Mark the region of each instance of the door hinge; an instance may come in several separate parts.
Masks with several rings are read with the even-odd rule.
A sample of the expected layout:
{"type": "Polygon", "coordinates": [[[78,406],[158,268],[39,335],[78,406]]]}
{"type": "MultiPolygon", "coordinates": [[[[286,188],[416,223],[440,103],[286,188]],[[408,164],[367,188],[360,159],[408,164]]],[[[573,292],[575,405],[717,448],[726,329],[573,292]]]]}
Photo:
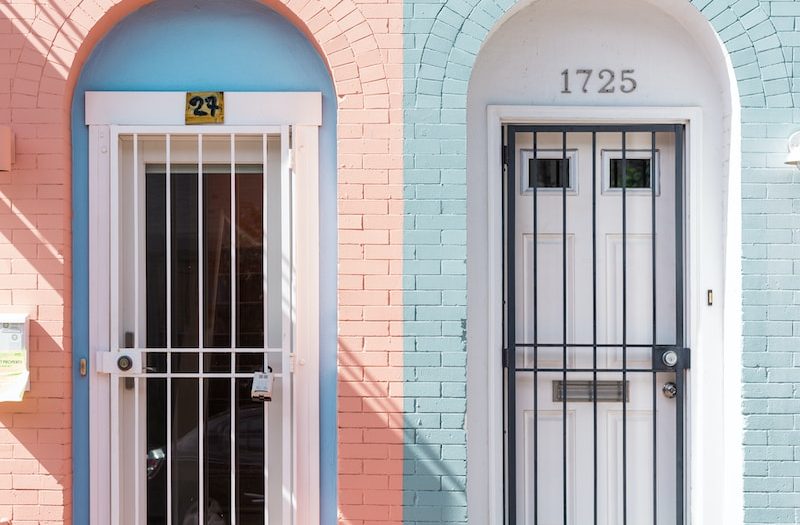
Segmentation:
{"type": "Polygon", "coordinates": [[[508,161],[508,147],[507,145],[503,145],[501,149],[501,153],[502,161],[503,166],[507,167],[508,161]]]}
{"type": "Polygon", "coordinates": [[[289,158],[288,161],[289,166],[289,170],[294,171],[295,171],[296,167],[296,152],[295,148],[290,148],[288,151],[289,158]]]}
{"type": "Polygon", "coordinates": [[[503,368],[507,368],[508,362],[508,349],[504,348],[502,352],[502,366],[503,368]]]}

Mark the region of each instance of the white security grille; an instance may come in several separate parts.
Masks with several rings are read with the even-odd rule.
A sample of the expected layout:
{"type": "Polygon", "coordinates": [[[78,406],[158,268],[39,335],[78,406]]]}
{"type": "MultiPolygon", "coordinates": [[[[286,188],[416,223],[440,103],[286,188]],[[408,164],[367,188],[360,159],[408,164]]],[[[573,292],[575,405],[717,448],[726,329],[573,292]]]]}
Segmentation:
{"type": "Polygon", "coordinates": [[[224,129],[201,127],[166,129],[157,134],[148,129],[111,128],[110,228],[111,312],[112,351],[102,356],[99,366],[111,375],[110,399],[111,515],[114,524],[291,524],[294,462],[291,369],[293,303],[289,127],[224,129]],[[250,395],[254,373],[273,371],[274,383],[271,402],[253,400],[250,395]]]}

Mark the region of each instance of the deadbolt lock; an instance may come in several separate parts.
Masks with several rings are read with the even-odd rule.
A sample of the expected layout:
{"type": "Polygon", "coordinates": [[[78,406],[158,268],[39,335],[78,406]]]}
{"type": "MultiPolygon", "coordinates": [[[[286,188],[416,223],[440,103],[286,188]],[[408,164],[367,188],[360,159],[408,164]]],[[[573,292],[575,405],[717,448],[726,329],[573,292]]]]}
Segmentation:
{"type": "Polygon", "coordinates": [[[662,354],[662,361],[665,365],[669,367],[673,367],[677,364],[679,359],[676,350],[668,350],[662,354]]]}
{"type": "Polygon", "coordinates": [[[131,357],[127,355],[121,355],[117,360],[117,366],[119,370],[125,372],[130,370],[133,366],[133,361],[131,357]]]}
{"type": "Polygon", "coordinates": [[[677,346],[654,346],[652,354],[652,371],[677,372],[690,368],[690,349],[677,346]]]}

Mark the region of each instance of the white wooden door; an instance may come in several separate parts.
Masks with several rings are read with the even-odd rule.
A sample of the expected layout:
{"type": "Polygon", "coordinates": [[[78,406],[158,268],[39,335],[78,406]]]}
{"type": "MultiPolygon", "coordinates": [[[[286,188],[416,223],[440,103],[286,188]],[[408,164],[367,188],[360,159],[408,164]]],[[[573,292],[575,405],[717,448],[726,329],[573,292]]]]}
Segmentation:
{"type": "Polygon", "coordinates": [[[651,372],[653,345],[676,345],[676,176],[675,133],[600,131],[588,132],[520,132],[516,132],[514,141],[515,212],[514,252],[516,367],[515,381],[516,523],[550,525],[676,523],[676,402],[662,394],[663,384],[676,381],[674,372],[651,372]],[[563,380],[567,380],[567,402],[563,401],[563,380]]]}

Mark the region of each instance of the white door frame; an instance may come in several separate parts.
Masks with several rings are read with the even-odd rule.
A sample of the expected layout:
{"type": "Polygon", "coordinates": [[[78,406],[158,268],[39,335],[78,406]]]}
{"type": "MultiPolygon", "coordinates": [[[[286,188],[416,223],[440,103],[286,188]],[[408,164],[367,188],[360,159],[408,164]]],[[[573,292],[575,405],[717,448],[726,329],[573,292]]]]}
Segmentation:
{"type": "MultiPolygon", "coordinates": [[[[317,213],[295,213],[294,210],[318,210],[319,194],[319,128],[322,123],[322,99],[320,92],[230,92],[225,94],[225,124],[202,127],[205,133],[212,127],[214,133],[242,133],[272,125],[286,135],[291,127],[293,144],[283,165],[291,170],[292,189],[291,218],[292,235],[293,317],[292,348],[296,365],[293,372],[294,458],[291,502],[295,523],[313,523],[319,520],[319,224],[317,213]]],[[[112,262],[109,202],[114,131],[115,126],[151,126],[154,133],[200,133],[200,126],[184,126],[185,92],[86,92],[86,124],[90,127],[89,166],[89,272],[90,276],[89,303],[90,404],[89,411],[90,439],[90,524],[98,525],[111,523],[110,376],[98,373],[98,353],[116,350],[111,343],[110,316],[111,279],[110,266],[112,262]]]]}
{"type": "Polygon", "coordinates": [[[474,498],[477,504],[468,503],[473,516],[488,516],[490,525],[502,525],[504,512],[503,435],[503,370],[500,358],[503,348],[503,254],[502,125],[507,124],[590,124],[681,123],[686,125],[685,223],[686,227],[686,304],[687,342],[692,351],[692,364],[687,376],[689,387],[686,408],[687,418],[688,522],[702,523],[702,517],[708,515],[704,494],[722,493],[723,508],[715,510],[725,523],[741,523],[743,503],[741,482],[743,471],[741,397],[741,317],[740,258],[740,246],[735,244],[741,224],[741,209],[737,199],[739,182],[737,146],[731,139],[728,186],[730,193],[726,217],[716,217],[703,203],[722,196],[704,194],[702,107],[579,107],[488,105],[487,110],[488,156],[486,187],[487,217],[468,215],[468,232],[472,222],[485,220],[488,224],[486,273],[468,275],[468,291],[477,282],[483,282],[489,299],[485,315],[472,316],[468,321],[468,348],[497,357],[486,360],[487,367],[468,367],[468,418],[472,428],[488,428],[488,446],[470,446],[467,457],[488,466],[488,472],[478,472],[468,467],[468,489],[472,495],[483,490],[489,497],[474,498]],[[720,220],[727,222],[720,239],[711,239],[703,229],[704,222],[720,220]],[[707,305],[705,290],[720,280],[724,285],[713,308],[707,305]],[[486,413],[469,413],[469,399],[474,396],[486,396],[486,413]],[[722,396],[704,395],[704,385],[723,385],[722,396]]]}

